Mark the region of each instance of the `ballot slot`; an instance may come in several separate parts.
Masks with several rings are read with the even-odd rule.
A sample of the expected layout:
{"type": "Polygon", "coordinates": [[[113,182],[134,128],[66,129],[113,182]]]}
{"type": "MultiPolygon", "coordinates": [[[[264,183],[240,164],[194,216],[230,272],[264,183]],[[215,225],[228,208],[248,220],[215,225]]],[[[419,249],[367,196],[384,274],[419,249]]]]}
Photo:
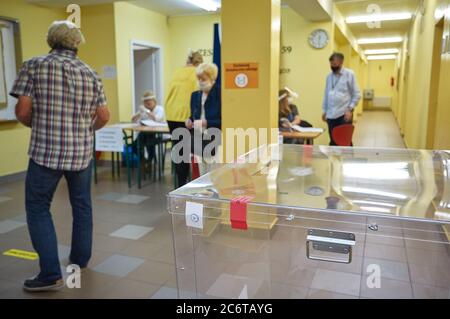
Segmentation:
{"type": "Polygon", "coordinates": [[[309,229],[307,234],[306,251],[306,255],[308,259],[322,261],[338,263],[349,264],[352,262],[352,248],[356,245],[355,234],[351,233],[339,232],[330,230],[314,229],[309,229]]]}

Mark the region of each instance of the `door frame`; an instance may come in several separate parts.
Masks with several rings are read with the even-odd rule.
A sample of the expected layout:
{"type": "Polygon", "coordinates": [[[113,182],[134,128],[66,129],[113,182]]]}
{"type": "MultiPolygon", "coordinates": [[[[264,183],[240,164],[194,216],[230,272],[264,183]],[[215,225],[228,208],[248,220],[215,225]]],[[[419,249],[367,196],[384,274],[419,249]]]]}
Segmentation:
{"type": "Polygon", "coordinates": [[[156,70],[153,68],[154,72],[157,70],[157,73],[160,73],[158,77],[155,76],[155,80],[160,82],[158,86],[157,84],[157,89],[156,93],[160,100],[158,100],[159,104],[163,106],[164,92],[164,87],[163,62],[163,49],[161,45],[153,43],[143,40],[130,39],[130,62],[131,84],[131,102],[132,114],[135,114],[136,110],[134,105],[136,100],[135,87],[135,78],[134,47],[135,45],[148,48],[149,49],[156,49],[156,56],[157,60],[155,64],[156,66],[156,70]]]}

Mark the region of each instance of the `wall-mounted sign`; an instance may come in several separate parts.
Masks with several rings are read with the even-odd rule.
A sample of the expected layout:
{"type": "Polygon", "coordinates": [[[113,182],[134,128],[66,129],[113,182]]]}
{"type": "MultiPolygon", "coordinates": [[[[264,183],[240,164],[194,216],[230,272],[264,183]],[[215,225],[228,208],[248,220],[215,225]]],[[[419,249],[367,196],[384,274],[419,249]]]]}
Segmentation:
{"type": "Polygon", "coordinates": [[[102,67],[103,69],[103,79],[116,79],[117,75],[117,73],[116,66],[112,65],[106,65],[102,67]]]}
{"type": "Polygon", "coordinates": [[[228,89],[240,89],[259,88],[259,63],[225,63],[225,87],[228,89]]]}

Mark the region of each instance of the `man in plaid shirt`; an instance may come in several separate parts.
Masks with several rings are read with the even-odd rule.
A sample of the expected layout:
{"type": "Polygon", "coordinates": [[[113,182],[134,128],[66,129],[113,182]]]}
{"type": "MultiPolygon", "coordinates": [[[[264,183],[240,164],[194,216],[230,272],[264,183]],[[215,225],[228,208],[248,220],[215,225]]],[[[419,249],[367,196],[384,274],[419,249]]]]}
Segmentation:
{"type": "Polygon", "coordinates": [[[16,110],[17,119],[26,126],[31,127],[31,138],[28,153],[30,157],[26,180],[26,207],[28,227],[33,246],[38,254],[41,271],[36,277],[25,281],[24,288],[29,291],[40,291],[60,289],[64,286],[59,262],[56,235],[50,211],[51,202],[59,181],[64,176],[68,185],[73,217],[72,243],[69,263],[86,268],[91,255],[92,245],[92,210],[90,189],[91,181],[91,163],[93,152],[93,137],[94,131],[104,126],[109,120],[109,113],[101,80],[95,72],[77,57],[77,48],[84,40],[82,33],[73,23],[66,21],[56,21],[50,27],[46,39],[51,49],[50,54],[33,58],[23,64],[10,94],[18,99],[16,110]]]}

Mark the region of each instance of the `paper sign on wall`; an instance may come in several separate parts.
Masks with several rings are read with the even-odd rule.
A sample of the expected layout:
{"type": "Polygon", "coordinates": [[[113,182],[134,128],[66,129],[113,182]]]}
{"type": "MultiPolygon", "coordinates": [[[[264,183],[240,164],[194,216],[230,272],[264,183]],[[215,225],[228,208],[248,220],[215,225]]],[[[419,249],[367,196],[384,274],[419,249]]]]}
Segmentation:
{"type": "Polygon", "coordinates": [[[123,137],[123,133],[121,127],[108,127],[100,130],[96,131],[96,138],[95,149],[96,151],[111,152],[122,152],[124,144],[123,137]]]}
{"type": "Polygon", "coordinates": [[[186,225],[190,227],[201,229],[203,229],[203,205],[198,203],[190,202],[186,202],[185,215],[186,213],[186,225]]]}
{"type": "Polygon", "coordinates": [[[259,88],[259,63],[225,63],[225,87],[228,89],[238,89],[259,88]]]}

